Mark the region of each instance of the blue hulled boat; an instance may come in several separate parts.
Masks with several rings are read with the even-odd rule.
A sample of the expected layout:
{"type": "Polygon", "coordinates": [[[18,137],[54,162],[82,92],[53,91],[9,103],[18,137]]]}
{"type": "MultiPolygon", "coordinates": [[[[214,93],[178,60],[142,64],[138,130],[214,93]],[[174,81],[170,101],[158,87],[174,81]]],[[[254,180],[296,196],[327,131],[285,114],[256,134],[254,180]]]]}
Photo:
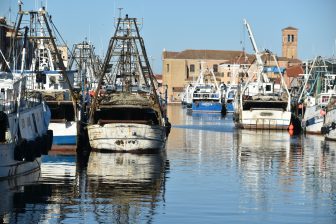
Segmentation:
{"type": "Polygon", "coordinates": [[[225,95],[224,92],[225,92],[224,88],[220,88],[217,83],[215,76],[212,69],[204,69],[202,68],[199,76],[195,85],[192,90],[192,99],[191,110],[194,112],[204,112],[217,113],[221,113],[226,114],[225,100],[223,99],[225,95]]]}

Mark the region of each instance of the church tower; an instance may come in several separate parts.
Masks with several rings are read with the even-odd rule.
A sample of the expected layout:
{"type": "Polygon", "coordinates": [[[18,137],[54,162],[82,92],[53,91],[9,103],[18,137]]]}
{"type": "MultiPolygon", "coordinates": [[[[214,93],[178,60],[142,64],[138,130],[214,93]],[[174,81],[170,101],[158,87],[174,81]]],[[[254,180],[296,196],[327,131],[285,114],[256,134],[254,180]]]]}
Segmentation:
{"type": "Polygon", "coordinates": [[[298,35],[298,29],[293,27],[289,27],[282,29],[282,55],[283,57],[292,58],[297,58],[297,53],[298,35]]]}

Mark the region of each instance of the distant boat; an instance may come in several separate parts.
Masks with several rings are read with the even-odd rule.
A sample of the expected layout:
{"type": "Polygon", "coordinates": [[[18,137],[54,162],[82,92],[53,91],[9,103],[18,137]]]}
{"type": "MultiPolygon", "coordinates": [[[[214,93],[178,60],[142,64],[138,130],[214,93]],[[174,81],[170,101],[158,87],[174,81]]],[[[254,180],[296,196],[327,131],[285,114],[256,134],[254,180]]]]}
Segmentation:
{"type": "Polygon", "coordinates": [[[225,96],[226,102],[226,107],[227,113],[233,113],[234,111],[235,105],[234,107],[235,101],[235,97],[237,93],[238,85],[231,84],[227,89],[226,94],[226,98],[225,96]]]}
{"type": "Polygon", "coordinates": [[[263,129],[270,129],[285,130],[289,127],[291,119],[290,100],[290,95],[285,83],[275,55],[268,51],[264,53],[271,58],[275,64],[276,71],[279,73],[280,84],[276,84],[274,81],[270,81],[267,75],[261,54],[258,50],[250,27],[246,20],[244,22],[247,28],[256,56],[256,64],[252,65],[249,70],[249,77],[246,83],[240,86],[238,92],[234,119],[238,127],[244,128],[263,129]]]}
{"type": "Polygon", "coordinates": [[[196,82],[191,91],[192,95],[191,100],[191,108],[192,112],[220,113],[224,114],[226,113],[225,102],[224,97],[225,99],[225,90],[218,85],[216,78],[212,69],[206,69],[202,67],[200,73],[196,82]]]}
{"type": "MultiPolygon", "coordinates": [[[[246,70],[248,65],[246,62],[247,58],[244,62],[246,63],[244,64],[239,64],[235,63],[231,64],[222,64],[221,67],[225,67],[230,69],[231,75],[231,76],[230,80],[226,86],[227,86],[225,93],[226,107],[227,113],[234,113],[235,108],[235,104],[238,87],[238,82],[240,78],[241,74],[242,75],[246,76],[247,72],[246,70]]],[[[241,55],[238,60],[243,56],[244,55],[241,55]]]]}
{"type": "Polygon", "coordinates": [[[183,96],[182,94],[181,101],[182,105],[188,108],[191,108],[192,102],[192,95],[193,83],[189,83],[184,89],[183,96]]]}
{"type": "Polygon", "coordinates": [[[111,39],[107,55],[105,59],[90,110],[90,116],[87,128],[90,146],[93,150],[102,151],[135,152],[160,151],[164,149],[165,143],[170,129],[170,125],[166,114],[166,97],[160,97],[158,93],[158,84],[155,79],[148,60],[143,41],[139,33],[138,25],[135,18],[129,18],[126,14],[126,18],[118,18],[115,34],[111,39]]]}

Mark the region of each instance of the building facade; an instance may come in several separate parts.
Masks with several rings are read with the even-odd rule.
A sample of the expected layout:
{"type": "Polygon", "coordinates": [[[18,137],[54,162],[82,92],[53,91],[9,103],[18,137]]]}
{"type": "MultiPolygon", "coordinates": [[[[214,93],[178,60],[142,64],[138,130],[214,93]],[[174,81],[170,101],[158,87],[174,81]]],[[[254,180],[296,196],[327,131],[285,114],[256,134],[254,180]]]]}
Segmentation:
{"type": "MultiPolygon", "coordinates": [[[[162,77],[163,85],[168,85],[168,98],[169,102],[180,101],[180,97],[184,90],[184,87],[190,83],[195,82],[201,70],[201,66],[206,68],[213,69],[216,79],[218,83],[229,83],[231,79],[232,72],[230,66],[220,66],[223,64],[230,64],[233,62],[241,60],[242,57],[244,57],[244,52],[240,51],[211,50],[186,50],[179,52],[172,52],[164,50],[163,53],[163,60],[162,77]]],[[[251,57],[250,55],[247,57],[251,57]]]]}
{"type": "MultiPolygon", "coordinates": [[[[218,84],[223,83],[227,85],[231,83],[237,84],[240,82],[245,81],[248,77],[247,71],[250,73],[256,70],[255,61],[255,55],[251,54],[246,54],[242,51],[209,50],[186,50],[179,52],[172,52],[163,50],[162,84],[167,86],[168,100],[170,102],[180,102],[184,89],[187,85],[196,81],[201,69],[201,64],[206,68],[213,69],[218,84]]],[[[271,81],[280,82],[280,72],[277,71],[276,64],[273,58],[269,56],[263,56],[262,59],[265,64],[265,68],[269,70],[268,75],[271,81]]],[[[283,57],[279,57],[277,58],[282,74],[286,68],[295,65],[301,64],[301,60],[283,57]]],[[[288,80],[288,86],[290,83],[288,80]]]]}
{"type": "MultiPolygon", "coordinates": [[[[242,51],[214,50],[197,50],[189,49],[179,52],[168,51],[164,50],[162,57],[163,61],[162,76],[162,81],[163,85],[167,85],[168,91],[168,102],[179,102],[184,91],[184,87],[193,82],[196,81],[201,69],[201,63],[207,68],[212,68],[218,82],[228,84],[233,83],[238,83],[245,80],[249,76],[245,73],[249,68],[249,71],[256,69],[254,64],[255,60],[255,54],[247,54],[242,51]],[[244,68],[239,70],[238,75],[232,76],[237,71],[237,67],[244,68]]],[[[277,57],[277,59],[282,71],[277,71],[275,60],[268,56],[263,56],[263,60],[267,69],[269,70],[268,75],[271,80],[276,82],[280,81],[279,75],[283,74],[286,78],[286,68],[299,65],[302,63],[297,57],[298,35],[298,29],[293,27],[289,27],[282,29],[282,57],[277,57]]],[[[286,80],[288,88],[290,88],[290,79],[286,80]]]]}
{"type": "Polygon", "coordinates": [[[298,44],[298,29],[293,27],[287,27],[283,29],[282,30],[282,56],[288,58],[296,59],[298,56],[297,48],[298,44]]]}

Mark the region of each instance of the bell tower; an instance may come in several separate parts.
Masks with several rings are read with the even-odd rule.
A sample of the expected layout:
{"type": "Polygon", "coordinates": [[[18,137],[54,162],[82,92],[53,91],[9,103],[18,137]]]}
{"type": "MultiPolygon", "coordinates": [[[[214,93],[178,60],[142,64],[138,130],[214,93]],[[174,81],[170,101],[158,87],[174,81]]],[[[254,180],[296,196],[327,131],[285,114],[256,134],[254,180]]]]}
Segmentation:
{"type": "Polygon", "coordinates": [[[298,29],[293,27],[289,27],[282,29],[282,55],[283,57],[292,58],[297,58],[297,53],[298,35],[298,29]]]}

